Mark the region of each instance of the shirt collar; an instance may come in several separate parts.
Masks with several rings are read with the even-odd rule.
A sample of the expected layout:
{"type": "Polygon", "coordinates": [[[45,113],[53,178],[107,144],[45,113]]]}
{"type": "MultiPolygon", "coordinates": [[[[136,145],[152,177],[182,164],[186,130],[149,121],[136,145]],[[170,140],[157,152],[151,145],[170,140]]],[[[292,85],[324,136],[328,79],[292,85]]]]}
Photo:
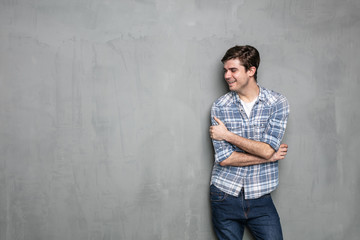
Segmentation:
{"type": "Polygon", "coordinates": [[[267,98],[266,99],[266,95],[264,89],[264,88],[259,85],[258,84],[259,88],[259,99],[260,101],[264,101],[265,102],[267,98]]]}
{"type": "MultiPolygon", "coordinates": [[[[259,85],[258,84],[259,89],[259,93],[258,100],[260,101],[264,101],[264,102],[266,101],[266,97],[263,87],[262,87],[259,85]]],[[[232,95],[233,93],[233,97],[235,101],[235,102],[240,103],[241,103],[241,101],[239,95],[235,92],[233,90],[232,95]]]]}

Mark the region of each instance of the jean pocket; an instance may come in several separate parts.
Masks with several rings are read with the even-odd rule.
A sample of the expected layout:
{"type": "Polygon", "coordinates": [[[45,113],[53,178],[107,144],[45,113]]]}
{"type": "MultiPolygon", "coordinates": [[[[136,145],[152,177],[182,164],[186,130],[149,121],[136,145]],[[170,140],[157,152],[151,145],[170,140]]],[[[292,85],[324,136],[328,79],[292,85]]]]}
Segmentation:
{"type": "Polygon", "coordinates": [[[226,193],[225,193],[213,185],[211,185],[210,188],[210,201],[213,202],[218,202],[223,201],[227,198],[228,194],[226,193]]]}

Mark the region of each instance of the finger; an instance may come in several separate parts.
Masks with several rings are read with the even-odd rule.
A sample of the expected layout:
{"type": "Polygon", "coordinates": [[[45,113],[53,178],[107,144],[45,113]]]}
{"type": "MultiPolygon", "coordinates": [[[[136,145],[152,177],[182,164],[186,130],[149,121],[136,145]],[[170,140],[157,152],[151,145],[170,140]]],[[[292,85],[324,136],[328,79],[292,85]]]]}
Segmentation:
{"type": "Polygon", "coordinates": [[[281,151],[278,153],[280,156],[284,156],[287,155],[287,152],[285,151],[281,151]]]}
{"type": "Polygon", "coordinates": [[[214,115],[214,120],[220,125],[224,125],[222,121],[215,116],[214,115]]]}
{"type": "Polygon", "coordinates": [[[279,149],[282,151],[287,151],[289,149],[286,147],[282,146],[281,145],[279,149]]]}
{"type": "Polygon", "coordinates": [[[286,144],[280,144],[279,148],[286,148],[286,144]]]}

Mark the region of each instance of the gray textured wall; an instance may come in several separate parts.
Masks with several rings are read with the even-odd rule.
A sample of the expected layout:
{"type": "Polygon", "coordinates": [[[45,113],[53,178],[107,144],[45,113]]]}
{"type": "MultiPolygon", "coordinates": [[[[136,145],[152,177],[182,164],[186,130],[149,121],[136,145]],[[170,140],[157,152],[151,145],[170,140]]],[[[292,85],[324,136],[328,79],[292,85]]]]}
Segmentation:
{"type": "Polygon", "coordinates": [[[219,60],[227,49],[236,44],[251,44],[258,48],[263,58],[259,71],[259,83],[286,95],[291,104],[291,113],[285,140],[289,145],[289,155],[280,165],[280,187],[273,195],[282,220],[285,239],[358,239],[360,216],[359,165],[358,157],[360,126],[360,113],[358,109],[360,84],[360,2],[356,0],[339,1],[335,0],[269,0],[265,1],[223,0],[122,0],[0,0],[0,240],[41,240],[190,239],[215,239],[211,226],[208,197],[208,185],[213,158],[212,147],[208,136],[209,112],[212,101],[227,91],[222,79],[222,66],[219,60]]]}

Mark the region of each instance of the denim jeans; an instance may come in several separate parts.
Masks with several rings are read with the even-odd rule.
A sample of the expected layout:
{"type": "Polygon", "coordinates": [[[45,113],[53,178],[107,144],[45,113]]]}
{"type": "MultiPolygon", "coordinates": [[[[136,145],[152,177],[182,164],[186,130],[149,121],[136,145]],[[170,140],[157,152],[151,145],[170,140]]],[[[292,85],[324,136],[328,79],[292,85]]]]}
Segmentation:
{"type": "Polygon", "coordinates": [[[243,190],[237,198],[223,192],[213,185],[210,185],[210,195],[212,214],[212,219],[215,232],[219,240],[242,240],[245,226],[248,227],[253,236],[258,240],[283,240],[280,219],[271,197],[270,194],[265,195],[257,199],[251,199],[245,200],[243,190]]]}

